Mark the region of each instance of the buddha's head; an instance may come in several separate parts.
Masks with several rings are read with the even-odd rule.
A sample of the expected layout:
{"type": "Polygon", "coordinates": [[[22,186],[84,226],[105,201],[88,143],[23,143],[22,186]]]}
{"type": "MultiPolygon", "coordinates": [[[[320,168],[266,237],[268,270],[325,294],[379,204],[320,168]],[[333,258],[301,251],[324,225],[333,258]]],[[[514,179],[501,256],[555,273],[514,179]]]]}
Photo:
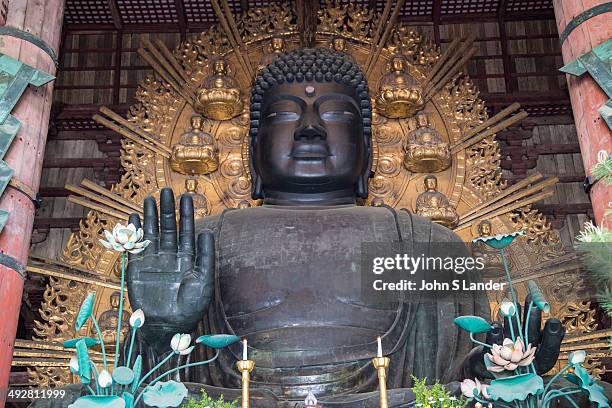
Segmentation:
{"type": "Polygon", "coordinates": [[[120,292],[116,291],[115,291],[111,293],[110,298],[110,303],[112,310],[118,310],[119,308],[120,300],[121,296],[120,292]]]}
{"type": "Polygon", "coordinates": [[[480,236],[491,236],[492,234],[492,226],[491,222],[487,220],[482,220],[478,225],[478,231],[480,236]]]}
{"type": "Polygon", "coordinates": [[[399,56],[396,56],[392,58],[390,66],[391,66],[391,70],[396,72],[398,73],[402,72],[402,73],[407,71],[406,66],[406,62],[404,58],[399,56]]]}
{"type": "Polygon", "coordinates": [[[202,128],[203,121],[201,116],[199,115],[193,115],[190,120],[190,124],[192,131],[200,131],[202,128]]]}
{"type": "Polygon", "coordinates": [[[357,197],[365,198],[367,194],[367,182],[370,175],[371,159],[371,106],[367,83],[359,67],[347,55],[328,49],[319,48],[295,50],[281,55],[261,71],[254,84],[251,99],[251,122],[250,129],[251,173],[253,180],[253,198],[262,198],[268,203],[305,204],[332,204],[354,202],[357,197]]]}
{"type": "Polygon", "coordinates": [[[271,41],[271,48],[272,52],[279,53],[284,51],[285,49],[285,43],[283,38],[281,37],[273,37],[271,41]]]}
{"type": "Polygon", "coordinates": [[[187,193],[196,193],[198,188],[198,180],[196,179],[191,179],[191,178],[185,180],[185,189],[187,193]]]}
{"type": "Polygon", "coordinates": [[[337,37],[332,40],[332,47],[335,51],[342,52],[347,52],[348,48],[348,46],[345,39],[341,37],[337,37]]]}
{"type": "Polygon", "coordinates": [[[437,191],[437,187],[438,183],[436,176],[432,175],[428,175],[424,178],[424,182],[425,190],[428,191],[437,191]]]}
{"type": "Polygon", "coordinates": [[[220,58],[216,60],[215,61],[213,67],[213,71],[215,75],[227,75],[227,63],[224,59],[220,58]]]}
{"type": "Polygon", "coordinates": [[[429,121],[426,113],[419,113],[417,116],[417,124],[419,128],[426,127],[430,126],[429,125],[429,121]]]}

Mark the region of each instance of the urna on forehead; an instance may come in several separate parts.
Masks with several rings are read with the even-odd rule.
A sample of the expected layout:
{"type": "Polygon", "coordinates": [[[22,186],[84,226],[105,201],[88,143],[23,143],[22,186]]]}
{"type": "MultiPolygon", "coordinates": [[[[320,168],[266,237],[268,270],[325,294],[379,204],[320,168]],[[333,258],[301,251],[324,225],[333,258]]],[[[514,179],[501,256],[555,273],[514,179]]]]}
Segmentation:
{"type": "Polygon", "coordinates": [[[367,82],[360,68],[351,57],[344,53],[324,48],[316,48],[312,49],[304,48],[291,51],[280,55],[259,73],[254,82],[251,97],[251,128],[250,133],[251,137],[255,137],[258,131],[261,107],[265,97],[269,90],[279,85],[312,82],[324,83],[329,82],[345,85],[351,89],[361,108],[361,114],[364,124],[364,132],[367,137],[371,134],[371,102],[367,82]]]}

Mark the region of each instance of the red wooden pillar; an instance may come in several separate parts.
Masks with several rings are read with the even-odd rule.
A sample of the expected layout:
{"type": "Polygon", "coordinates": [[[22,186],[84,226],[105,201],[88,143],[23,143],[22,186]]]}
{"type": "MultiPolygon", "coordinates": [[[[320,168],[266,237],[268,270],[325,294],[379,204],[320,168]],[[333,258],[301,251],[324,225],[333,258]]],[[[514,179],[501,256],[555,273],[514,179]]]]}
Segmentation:
{"type": "MultiPolygon", "coordinates": [[[[597,161],[598,152],[602,150],[612,154],[612,133],[600,115],[597,110],[608,100],[608,97],[588,73],[578,77],[567,74],[567,78],[575,123],[586,173],[590,176],[590,169],[597,161]]],[[[562,51],[564,64],[570,63],[599,45],[612,36],[612,24],[610,24],[611,13],[604,13],[591,18],[583,22],[570,32],[562,45],[562,51]]],[[[574,18],[584,12],[594,7],[608,2],[608,0],[553,0],[555,15],[559,33],[562,33],[574,18]]],[[[601,224],[606,209],[612,206],[612,187],[606,187],[603,182],[598,182],[592,188],[590,194],[596,222],[601,224]]],[[[608,219],[607,226],[612,226],[608,219]]]]}
{"type": "MultiPolygon", "coordinates": [[[[0,235],[0,319],[0,395],[0,406],[4,406],[4,392],[7,387],[10,372],[13,349],[23,289],[23,270],[27,260],[35,209],[32,200],[23,190],[38,191],[52,99],[53,82],[39,88],[28,87],[11,113],[21,121],[21,127],[4,159],[14,171],[13,179],[27,186],[20,190],[9,185],[0,200],[0,209],[11,212],[8,221],[0,235]]],[[[63,17],[64,0],[11,0],[9,4],[6,25],[32,34],[47,43],[56,53],[59,47],[63,17]]],[[[50,56],[36,45],[12,36],[2,35],[0,39],[0,52],[16,59],[36,69],[55,75],[56,71],[55,65],[50,56]]]]}

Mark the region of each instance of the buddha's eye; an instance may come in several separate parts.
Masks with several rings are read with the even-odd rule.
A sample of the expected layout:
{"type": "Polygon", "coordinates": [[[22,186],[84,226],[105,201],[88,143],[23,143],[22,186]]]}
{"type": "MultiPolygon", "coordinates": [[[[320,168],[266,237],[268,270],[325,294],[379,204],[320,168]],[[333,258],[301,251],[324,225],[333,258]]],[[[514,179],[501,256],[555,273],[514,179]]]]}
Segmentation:
{"type": "Polygon", "coordinates": [[[265,118],[277,121],[295,121],[299,120],[299,114],[295,112],[289,111],[279,111],[275,112],[272,112],[268,114],[265,118]]]}
{"type": "Polygon", "coordinates": [[[343,111],[335,110],[331,110],[322,113],[321,118],[326,121],[352,121],[356,115],[352,112],[344,110],[343,111]]]}

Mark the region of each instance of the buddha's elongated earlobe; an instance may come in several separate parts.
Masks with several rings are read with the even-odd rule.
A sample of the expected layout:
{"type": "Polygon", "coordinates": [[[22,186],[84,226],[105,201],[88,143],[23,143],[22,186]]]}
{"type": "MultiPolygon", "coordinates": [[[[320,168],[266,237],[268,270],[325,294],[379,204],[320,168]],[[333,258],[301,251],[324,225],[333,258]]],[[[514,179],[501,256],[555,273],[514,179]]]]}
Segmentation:
{"type": "Polygon", "coordinates": [[[359,198],[363,198],[363,199],[367,198],[368,194],[368,175],[363,175],[358,178],[356,188],[356,194],[359,198]]]}
{"type": "Polygon", "coordinates": [[[257,174],[253,173],[252,174],[252,181],[253,185],[252,194],[252,198],[255,200],[264,198],[263,190],[262,186],[261,179],[257,174]]]}

